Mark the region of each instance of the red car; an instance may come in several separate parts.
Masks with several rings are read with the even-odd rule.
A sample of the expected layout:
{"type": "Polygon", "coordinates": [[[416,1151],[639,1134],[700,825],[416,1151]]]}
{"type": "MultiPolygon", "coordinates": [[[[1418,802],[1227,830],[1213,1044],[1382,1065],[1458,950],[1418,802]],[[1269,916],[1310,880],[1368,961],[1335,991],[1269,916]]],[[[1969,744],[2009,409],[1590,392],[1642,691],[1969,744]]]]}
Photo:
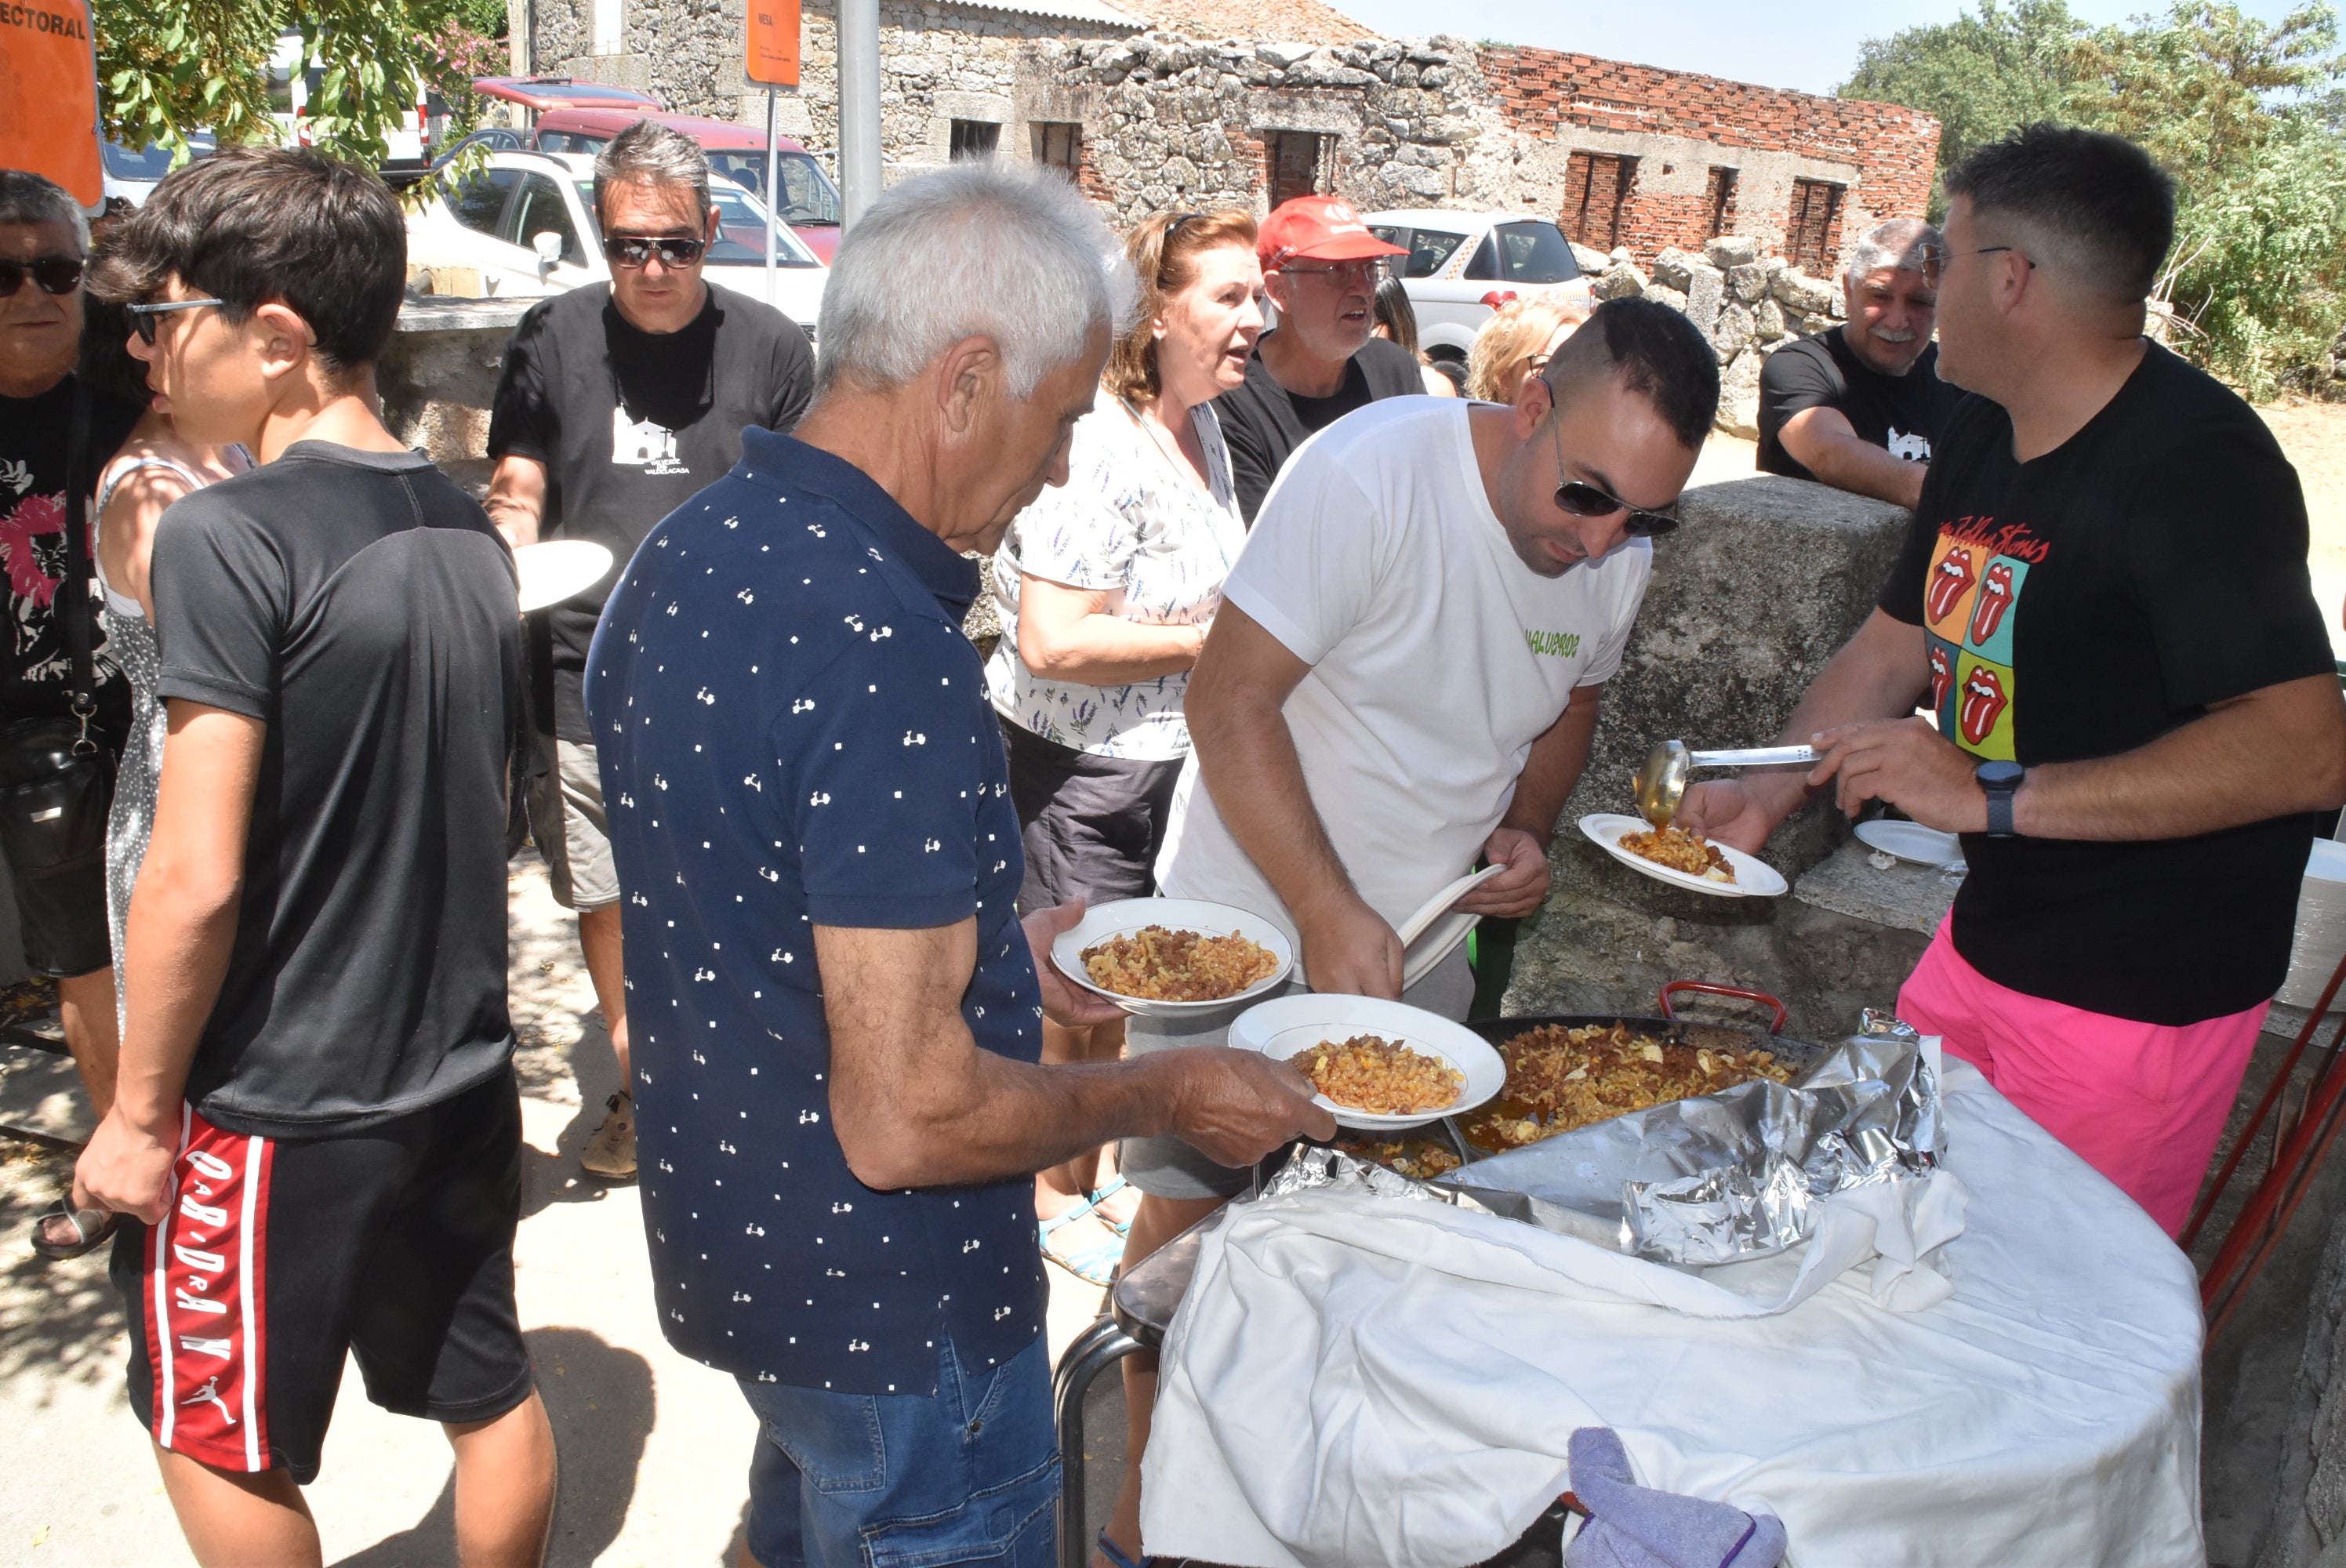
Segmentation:
{"type": "MultiPolygon", "coordinates": [[[[767,199],[767,143],[762,132],[742,126],[703,117],[636,107],[553,107],[537,115],[532,145],[542,152],[594,154],[638,118],[650,117],[691,137],[702,147],[713,169],[767,199]]],[[[778,215],[829,265],[840,239],[841,207],[837,188],[802,145],[786,137],[779,140],[780,197],[774,203],[778,215]]]]}
{"type": "Polygon", "coordinates": [[[634,89],[559,76],[530,77],[475,77],[471,86],[479,95],[513,103],[535,112],[568,107],[639,107],[639,112],[658,113],[658,99],[634,89]]]}

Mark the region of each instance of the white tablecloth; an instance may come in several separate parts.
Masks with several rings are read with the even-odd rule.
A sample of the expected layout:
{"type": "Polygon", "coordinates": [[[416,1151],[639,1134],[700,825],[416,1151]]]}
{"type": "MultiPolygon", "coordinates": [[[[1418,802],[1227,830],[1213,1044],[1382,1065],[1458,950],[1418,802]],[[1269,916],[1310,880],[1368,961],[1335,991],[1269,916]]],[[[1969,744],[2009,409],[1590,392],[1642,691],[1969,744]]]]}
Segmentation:
{"type": "Polygon", "coordinates": [[[1620,1431],[1640,1483],[1775,1512],[1787,1525],[1796,1568],[2203,1568],[2198,1474],[2201,1317],[2189,1263],[2138,1207],[2012,1106],[1970,1067],[1950,1062],[1943,1078],[1951,1169],[1969,1190],[1968,1228],[1940,1252],[1953,1292],[1920,1311],[1892,1312],[1874,1300],[1872,1269],[1860,1267],[1776,1316],[1701,1317],[1635,1298],[1596,1247],[1508,1222],[1414,1201],[1305,1195],[1239,1207],[1204,1244],[1195,1281],[1169,1334],[1145,1476],[1143,1530],[1149,1551],[1250,1568],[1454,1568],[1508,1545],[1568,1482],[1564,1455],[1573,1429],[1596,1423],[1620,1431]]]}

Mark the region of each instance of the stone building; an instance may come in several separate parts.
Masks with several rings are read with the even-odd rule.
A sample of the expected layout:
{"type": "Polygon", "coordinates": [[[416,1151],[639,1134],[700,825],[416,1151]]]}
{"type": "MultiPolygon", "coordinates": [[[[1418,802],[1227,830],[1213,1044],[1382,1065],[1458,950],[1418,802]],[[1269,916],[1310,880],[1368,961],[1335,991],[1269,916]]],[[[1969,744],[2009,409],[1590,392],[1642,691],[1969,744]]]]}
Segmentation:
{"type": "MultiPolygon", "coordinates": [[[[1317,0],[882,0],[882,149],[891,178],[974,155],[1065,166],[1123,222],[1173,205],[1267,207],[1303,190],[1334,190],[1366,209],[1443,205],[1550,214],[1576,241],[1648,265],[1661,251],[1738,233],[1810,273],[1827,274],[1847,241],[1880,218],[1923,210],[1939,136],[1935,119],[1903,107],[1828,98],[1549,50],[1478,46],[1459,38],[1387,40],[1317,0]]],[[[558,71],[647,88],[674,109],[763,125],[764,93],[742,87],[742,0],[511,0],[517,70],[558,71]]],[[[802,87],[782,103],[781,128],[820,154],[836,144],[835,0],[804,0],[802,87]]]]}

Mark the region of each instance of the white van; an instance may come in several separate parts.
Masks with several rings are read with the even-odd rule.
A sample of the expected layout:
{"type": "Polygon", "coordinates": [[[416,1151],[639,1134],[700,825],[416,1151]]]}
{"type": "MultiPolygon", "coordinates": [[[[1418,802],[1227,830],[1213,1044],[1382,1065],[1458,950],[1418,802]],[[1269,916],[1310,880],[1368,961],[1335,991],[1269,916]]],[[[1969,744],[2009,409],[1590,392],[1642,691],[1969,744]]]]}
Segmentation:
{"type": "MultiPolygon", "coordinates": [[[[280,34],[268,67],[272,116],[283,146],[312,146],[311,114],[326,72],[314,58],[304,61],[300,31],[289,30],[280,34]]],[[[387,174],[421,174],[428,169],[447,128],[446,107],[420,83],[414,83],[409,95],[413,106],[403,111],[399,124],[386,133],[387,152],[382,169],[387,174]]]]}

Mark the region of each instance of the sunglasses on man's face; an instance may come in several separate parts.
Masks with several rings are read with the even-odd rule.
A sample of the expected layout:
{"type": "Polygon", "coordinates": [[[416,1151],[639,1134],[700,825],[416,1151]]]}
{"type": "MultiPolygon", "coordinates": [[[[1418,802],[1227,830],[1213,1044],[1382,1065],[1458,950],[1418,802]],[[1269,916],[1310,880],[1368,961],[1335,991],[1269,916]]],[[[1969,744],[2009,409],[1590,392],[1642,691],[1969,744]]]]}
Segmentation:
{"type": "Polygon", "coordinates": [[[151,347],[157,343],[159,317],[168,313],[209,306],[222,306],[226,301],[214,298],[196,299],[136,304],[125,307],[134,331],[143,344],[151,347]]]}
{"type": "Polygon", "coordinates": [[[656,253],[666,269],[679,269],[692,265],[699,260],[707,248],[707,241],[697,238],[614,235],[606,237],[607,253],[614,265],[633,269],[644,267],[656,253]]]}
{"type": "Polygon", "coordinates": [[[1637,509],[1589,483],[1575,480],[1559,484],[1554,499],[1560,509],[1574,515],[1595,518],[1627,512],[1624,533],[1632,537],[1656,537],[1670,534],[1679,526],[1679,518],[1668,513],[1637,509]]]}
{"type": "Polygon", "coordinates": [[[78,258],[66,256],[43,256],[27,262],[0,260],[0,298],[12,297],[16,294],[28,276],[45,292],[54,296],[63,296],[72,293],[81,286],[85,263],[78,258]]]}

